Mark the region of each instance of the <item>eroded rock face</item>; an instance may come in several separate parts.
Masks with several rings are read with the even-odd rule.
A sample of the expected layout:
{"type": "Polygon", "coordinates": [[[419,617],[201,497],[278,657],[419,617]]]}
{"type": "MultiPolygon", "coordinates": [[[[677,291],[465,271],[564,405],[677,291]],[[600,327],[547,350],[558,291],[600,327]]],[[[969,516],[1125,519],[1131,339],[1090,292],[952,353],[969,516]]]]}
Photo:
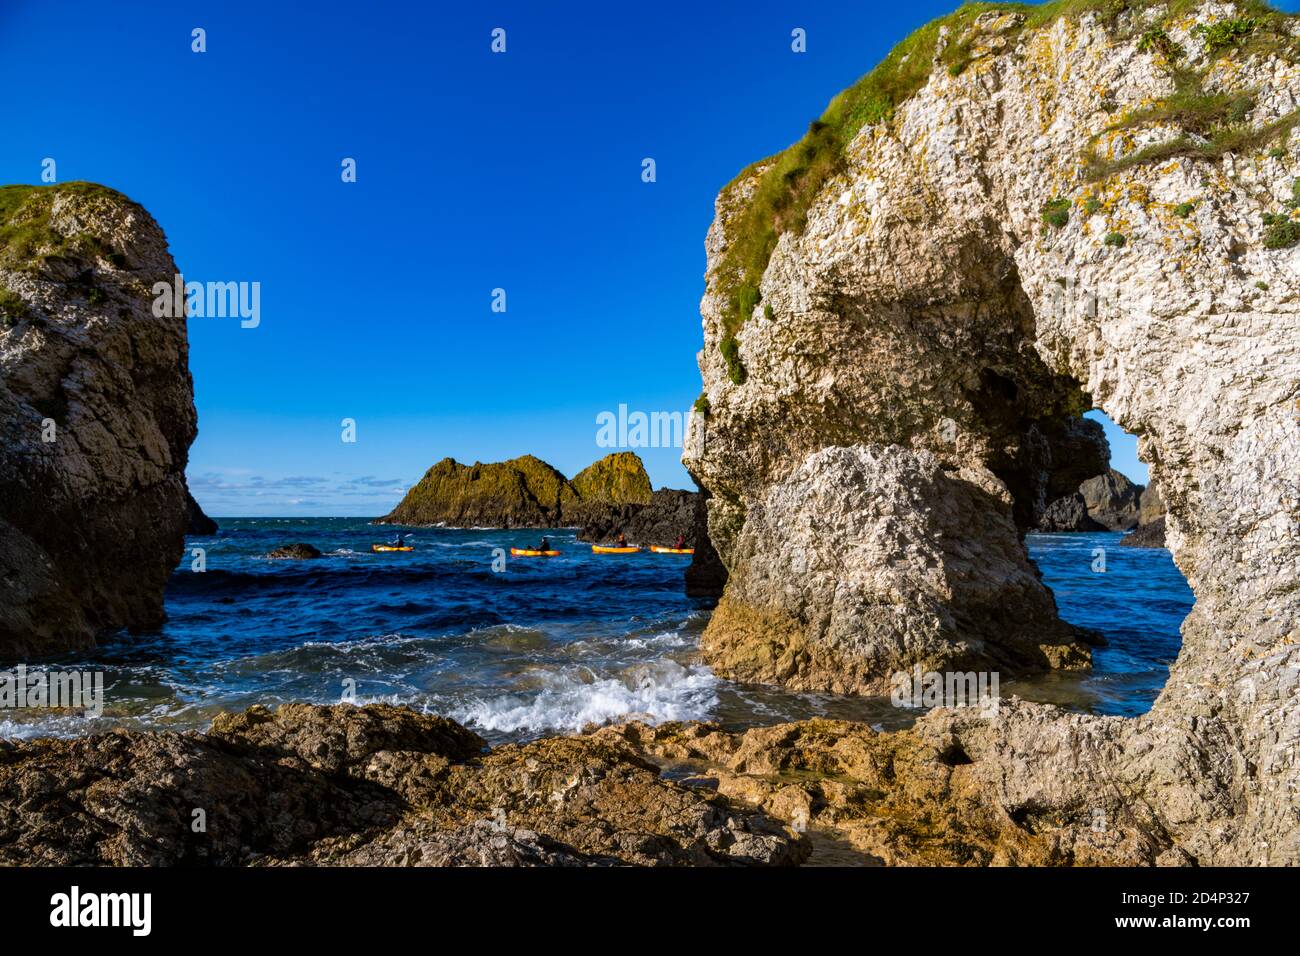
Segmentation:
{"type": "Polygon", "coordinates": [[[104,631],[155,626],[162,621],[164,582],[181,557],[187,518],[184,468],[196,428],[184,317],[159,318],[152,315],[153,282],[171,282],[177,271],[162,231],[145,210],[114,191],[84,183],[0,189],[0,285],[6,317],[0,323],[0,660],[11,661],[90,647],[104,631]]]}
{"type": "Polygon", "coordinates": [[[1105,527],[1090,516],[1084,496],[1077,491],[1072,494],[1056,499],[1044,512],[1038,524],[1038,530],[1045,532],[1088,532],[1105,530],[1105,527]]]}
{"type": "Polygon", "coordinates": [[[318,707],[288,704],[273,713],[262,707],[217,718],[209,734],[115,732],[73,739],[0,744],[0,863],[20,865],[276,865],[774,865],[799,863],[809,852],[804,839],[766,815],[711,793],[662,780],[656,767],[623,742],[588,737],[545,740],[487,751],[481,738],[452,721],[386,705],[318,707]],[[193,832],[194,810],[205,811],[206,832],[193,832]]]}
{"type": "Polygon", "coordinates": [[[1089,516],[1109,531],[1126,531],[1138,526],[1140,515],[1140,501],[1145,487],[1136,484],[1115,469],[1109,469],[1106,473],[1085,481],[1080,485],[1079,492],[1083,497],[1089,516]]]}
{"type": "Polygon", "coordinates": [[[887,692],[891,675],[919,663],[924,670],[1029,671],[1088,665],[1089,650],[1057,616],[1054,602],[1028,561],[1005,501],[1005,489],[985,472],[949,474],[934,454],[893,445],[831,447],[816,453],[748,509],[745,523],[731,550],[731,562],[744,573],[733,577],[710,626],[709,660],[737,679],[843,692],[887,692]],[[764,609],[769,595],[780,594],[780,610],[764,609]],[[840,550],[828,551],[826,542],[839,542],[840,550]]]}
{"type": "MultiPolygon", "coordinates": [[[[936,55],[961,42],[969,59],[962,70],[939,61],[922,88],[849,144],[842,171],[816,193],[802,229],[781,234],[762,274],[760,299],[733,337],[743,375],[733,382],[721,348],[732,303],[719,270],[734,237],[728,234],[768,166],[755,166],[718,198],[700,359],[710,413],[692,423],[687,466],[711,493],[709,530],[731,577],[718,614],[705,634],[704,653],[726,674],[736,662],[770,656],[760,619],[800,622],[781,631],[826,644],[820,655],[853,654],[861,689],[872,689],[873,661],[887,662],[900,617],[924,622],[921,575],[876,607],[864,586],[901,556],[892,532],[849,539],[869,524],[873,502],[843,492],[842,512],[791,502],[781,521],[769,519],[802,470],[859,443],[930,453],[952,480],[986,492],[984,527],[995,528],[1015,510],[1009,464],[1020,459],[1027,421],[1053,419],[1080,390],[1138,441],[1166,505],[1170,550],[1198,599],[1165,690],[1149,716],[1137,721],[1062,716],[1046,707],[994,720],[977,733],[990,743],[988,779],[1004,775],[1036,813],[1067,812],[1083,793],[1034,764],[1040,742],[1076,737],[1091,749],[1061,756],[1082,786],[1102,788],[1108,778],[1129,795],[1125,805],[1148,807],[1163,838],[1200,863],[1300,860],[1294,799],[1300,738],[1300,249],[1266,241],[1265,216],[1287,216],[1300,144],[1289,123],[1300,103],[1296,20],[1268,21],[1283,41],[1210,57],[1193,26],[1243,14],[1230,4],[1207,4],[1175,19],[1149,5],[1112,20],[1095,11],[1024,30],[1020,14],[983,14],[973,34],[939,36],[936,55]],[[1207,134],[1146,118],[1141,109],[1174,91],[1175,75],[1141,36],[1158,27],[1182,50],[1208,91],[1246,91],[1246,144],[1215,159],[1172,153],[1144,163],[1142,150],[1207,134]],[[779,581],[759,556],[782,550],[793,533],[799,547],[791,578],[779,581]],[[884,621],[851,638],[821,622],[843,616],[884,621]],[[1081,159],[1097,148],[1103,161],[1130,159],[1089,179],[1081,159]]],[[[796,685],[817,683],[813,653],[773,677],[796,685]]],[[[938,545],[938,527],[911,520],[926,537],[910,549],[950,560],[938,545]]],[[[962,594],[987,596],[1001,585],[978,566],[962,594]]],[[[1019,601],[1022,577],[1008,578],[1007,606],[1019,601]]]]}

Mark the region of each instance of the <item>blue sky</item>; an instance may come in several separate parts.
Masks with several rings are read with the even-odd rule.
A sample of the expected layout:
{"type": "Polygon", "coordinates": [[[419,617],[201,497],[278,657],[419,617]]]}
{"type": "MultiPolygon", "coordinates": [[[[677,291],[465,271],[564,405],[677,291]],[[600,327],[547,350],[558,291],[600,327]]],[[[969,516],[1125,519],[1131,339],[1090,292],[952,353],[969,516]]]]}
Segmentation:
{"type": "MultiPolygon", "coordinates": [[[[38,182],[43,158],[55,158],[60,181],[84,179],[111,185],[144,204],[164,227],[179,266],[190,280],[261,282],[261,325],[243,330],[236,319],[191,318],[191,359],[200,427],[188,471],[196,496],[212,515],[378,514],[443,455],[488,461],[533,452],[571,475],[598,457],[596,415],[606,410],[685,411],[697,396],[704,239],[717,190],[742,167],[794,141],[834,94],[872,67],[897,40],[953,3],[666,3],[614,6],[538,3],[373,5],[325,2],[299,8],[264,2],[76,3],[10,0],[0,5],[0,89],[7,90],[0,182],[38,182]],[[808,53],[791,53],[790,31],[807,30],[808,53]],[[207,53],[190,52],[194,27],[206,29],[207,53]],[[507,53],[489,51],[495,27],[506,29],[507,53]],[[345,156],[357,161],[357,183],[340,181],[345,156]],[[645,157],[656,160],[657,183],[640,180],[645,157]],[[356,420],[356,443],[341,441],[344,418],[356,420]],[[506,313],[490,311],[496,288],[506,289],[506,313]]],[[[655,485],[690,487],[675,448],[641,450],[655,485]]],[[[1113,439],[1120,468],[1144,479],[1144,468],[1113,439]]]]}

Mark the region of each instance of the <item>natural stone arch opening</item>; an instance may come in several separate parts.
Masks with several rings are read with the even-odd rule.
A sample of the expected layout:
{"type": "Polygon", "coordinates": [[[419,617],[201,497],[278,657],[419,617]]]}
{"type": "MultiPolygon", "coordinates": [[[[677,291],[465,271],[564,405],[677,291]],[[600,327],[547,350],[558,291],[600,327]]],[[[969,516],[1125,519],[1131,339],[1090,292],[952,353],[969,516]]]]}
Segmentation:
{"type": "Polygon", "coordinates": [[[1168,682],[1170,666],[1181,649],[1181,628],[1194,602],[1190,588],[1163,544],[1164,508],[1157,489],[1137,455],[1137,439],[1109,420],[1099,409],[1092,409],[1084,417],[1101,425],[1109,448],[1109,468],[1051,503],[1038,526],[1025,537],[1028,553],[1054,595],[1061,618],[1073,625],[1100,631],[1106,643],[1094,648],[1090,671],[1036,676],[1001,684],[1001,693],[1083,712],[1133,716],[1148,712],[1168,682]]]}

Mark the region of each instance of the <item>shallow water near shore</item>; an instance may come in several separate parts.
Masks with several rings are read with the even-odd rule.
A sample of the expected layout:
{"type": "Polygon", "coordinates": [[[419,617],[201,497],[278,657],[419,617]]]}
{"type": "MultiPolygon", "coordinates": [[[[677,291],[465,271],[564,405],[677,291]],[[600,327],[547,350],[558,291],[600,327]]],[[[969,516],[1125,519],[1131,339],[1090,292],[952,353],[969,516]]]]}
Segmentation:
{"type": "MultiPolygon", "coordinates": [[[[548,532],[559,558],[508,558],[504,572],[493,571],[494,550],[535,544],[541,531],[411,529],[413,553],[372,553],[369,545],[390,539],[394,529],[372,527],[366,519],[223,519],[218,536],[188,538],[186,555],[166,590],[168,621],[157,633],[121,636],[88,655],[49,665],[104,671],[105,709],[99,719],[37,711],[8,711],[0,721],[0,736],[26,737],[94,732],[112,727],[202,729],[221,711],[293,701],[336,703],[354,690],[356,702],[393,701],[457,719],[494,743],[579,730],[587,724],[626,720],[715,720],[736,729],[816,716],[863,720],[888,730],[912,723],[919,711],[895,708],[887,699],[794,693],[721,681],[699,661],[698,644],[711,604],[683,594],[683,572],[690,558],[670,555],[594,555],[570,528],[548,532]],[[295,540],[314,544],[325,556],[308,561],[273,561],[265,553],[295,540]],[[205,549],[206,571],[192,572],[190,548],[205,549]]],[[[1067,620],[1103,631],[1111,644],[1095,651],[1093,672],[1002,682],[1000,691],[1088,712],[1133,716],[1149,709],[1179,648],[1178,628],[1192,604],[1191,593],[1165,550],[1118,548],[1119,533],[1029,536],[1028,545],[1067,620]],[[1093,571],[1095,548],[1106,549],[1106,573],[1093,571]]]]}

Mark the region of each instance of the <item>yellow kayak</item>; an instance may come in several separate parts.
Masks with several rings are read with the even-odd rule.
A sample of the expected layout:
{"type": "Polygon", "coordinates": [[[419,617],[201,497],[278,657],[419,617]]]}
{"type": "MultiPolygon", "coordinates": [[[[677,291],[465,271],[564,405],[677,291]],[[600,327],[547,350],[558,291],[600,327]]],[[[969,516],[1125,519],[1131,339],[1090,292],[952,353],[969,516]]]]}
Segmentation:
{"type": "Polygon", "coordinates": [[[551,550],[541,551],[533,549],[527,549],[511,548],[511,554],[514,556],[533,557],[544,556],[558,556],[561,552],[557,550],[551,550]]]}
{"type": "Polygon", "coordinates": [[[411,546],[399,546],[372,544],[372,551],[377,552],[410,552],[415,549],[411,546]]]}
{"type": "Polygon", "coordinates": [[[641,548],[634,546],[623,547],[592,545],[592,549],[593,553],[620,554],[637,553],[641,548]]]}
{"type": "Polygon", "coordinates": [[[651,545],[650,551],[656,553],[693,555],[695,549],[691,548],[685,548],[681,549],[651,545]]]}

